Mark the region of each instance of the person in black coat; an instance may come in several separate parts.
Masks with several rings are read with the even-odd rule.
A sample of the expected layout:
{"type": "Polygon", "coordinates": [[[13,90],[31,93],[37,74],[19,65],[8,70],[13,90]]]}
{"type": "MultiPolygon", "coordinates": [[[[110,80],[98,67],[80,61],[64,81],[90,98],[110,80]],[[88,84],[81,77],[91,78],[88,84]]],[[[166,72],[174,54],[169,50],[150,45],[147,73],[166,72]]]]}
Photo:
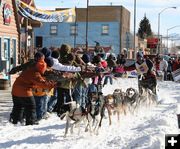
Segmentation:
{"type": "Polygon", "coordinates": [[[130,67],[132,70],[133,68],[137,70],[138,78],[138,83],[139,93],[142,94],[143,92],[143,88],[147,88],[151,90],[155,95],[157,94],[156,90],[157,82],[156,76],[153,66],[153,62],[149,59],[144,59],[143,54],[142,52],[137,52],[136,58],[137,58],[136,62],[133,65],[129,66],[129,68],[125,68],[127,71],[130,67]]]}

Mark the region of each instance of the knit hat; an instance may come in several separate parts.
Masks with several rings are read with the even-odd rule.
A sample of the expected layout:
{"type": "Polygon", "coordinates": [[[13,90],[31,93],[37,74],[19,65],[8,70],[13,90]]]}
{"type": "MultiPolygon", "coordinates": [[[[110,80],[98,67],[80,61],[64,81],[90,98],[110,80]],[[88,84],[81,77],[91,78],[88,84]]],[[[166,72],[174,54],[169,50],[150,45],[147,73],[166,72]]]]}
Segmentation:
{"type": "Polygon", "coordinates": [[[45,57],[47,57],[51,56],[51,50],[46,47],[45,47],[43,48],[42,48],[41,52],[43,53],[45,57]]]}
{"type": "Polygon", "coordinates": [[[51,57],[56,58],[54,59],[58,59],[60,56],[60,55],[59,51],[55,50],[53,51],[52,52],[51,57]]]}
{"type": "Polygon", "coordinates": [[[49,57],[45,58],[45,61],[48,67],[52,67],[54,64],[53,58],[52,57],[49,57]]]}
{"type": "Polygon", "coordinates": [[[37,70],[39,73],[44,74],[44,72],[45,72],[47,68],[47,64],[43,61],[38,61],[35,66],[37,70]]]}
{"type": "Polygon", "coordinates": [[[83,54],[82,59],[85,63],[89,63],[90,61],[90,56],[87,54],[83,54]]]}
{"type": "Polygon", "coordinates": [[[44,60],[44,54],[41,52],[36,52],[34,56],[34,59],[37,63],[37,61],[44,60]]]}
{"type": "Polygon", "coordinates": [[[71,46],[67,44],[62,44],[60,50],[60,54],[62,58],[64,56],[71,52],[71,46]]]}

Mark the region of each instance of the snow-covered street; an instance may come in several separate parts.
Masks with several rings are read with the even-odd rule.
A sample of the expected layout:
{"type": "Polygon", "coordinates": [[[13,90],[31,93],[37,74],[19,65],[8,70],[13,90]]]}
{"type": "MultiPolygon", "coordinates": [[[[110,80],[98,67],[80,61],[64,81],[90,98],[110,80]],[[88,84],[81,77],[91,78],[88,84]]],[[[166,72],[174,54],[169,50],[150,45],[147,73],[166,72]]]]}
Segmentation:
{"type": "MultiPolygon", "coordinates": [[[[0,111],[1,120],[0,125],[0,148],[22,149],[26,148],[27,149],[45,149],[49,148],[66,149],[138,149],[163,149],[165,145],[165,134],[176,134],[180,133],[177,122],[177,108],[178,102],[180,105],[180,83],[170,82],[158,82],[158,96],[159,104],[150,108],[141,107],[138,112],[133,115],[128,114],[126,115],[121,115],[120,121],[118,122],[116,116],[113,117],[112,125],[110,127],[108,118],[103,119],[101,128],[98,135],[91,134],[84,131],[86,125],[82,124],[81,127],[81,131],[79,135],[76,127],[73,134],[69,133],[65,139],[64,136],[65,120],[61,120],[57,117],[55,113],[50,115],[49,119],[40,121],[39,125],[28,126],[14,125],[8,122],[8,115],[11,110],[12,103],[8,102],[3,102],[6,106],[2,106],[2,99],[3,100],[7,100],[7,98],[0,97],[1,104],[0,111]]],[[[114,80],[114,84],[105,86],[103,90],[104,95],[106,95],[113,92],[115,88],[120,88],[124,91],[129,87],[133,87],[137,89],[137,79],[123,78],[119,78],[116,80],[114,80]]]]}

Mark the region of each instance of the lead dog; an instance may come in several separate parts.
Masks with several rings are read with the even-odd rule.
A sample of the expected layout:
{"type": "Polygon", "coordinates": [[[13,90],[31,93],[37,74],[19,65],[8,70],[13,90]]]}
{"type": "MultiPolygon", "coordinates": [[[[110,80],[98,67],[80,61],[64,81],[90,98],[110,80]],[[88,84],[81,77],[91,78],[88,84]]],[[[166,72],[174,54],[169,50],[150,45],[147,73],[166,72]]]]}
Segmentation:
{"type": "Polygon", "coordinates": [[[89,100],[88,111],[89,111],[87,115],[87,117],[88,123],[87,123],[85,131],[88,131],[88,126],[90,130],[91,133],[92,131],[93,128],[93,131],[96,135],[100,132],[98,132],[100,127],[101,127],[102,120],[104,116],[104,110],[105,106],[104,97],[102,94],[103,93],[91,93],[89,100]]]}
{"type": "Polygon", "coordinates": [[[125,106],[124,101],[125,93],[120,89],[115,89],[113,93],[114,94],[109,94],[106,96],[105,97],[105,105],[107,106],[105,106],[108,112],[109,121],[109,125],[113,124],[112,123],[112,118],[111,120],[112,112],[114,115],[117,114],[117,119],[119,122],[120,116],[121,112],[122,113],[126,114],[126,104],[125,106]]]}

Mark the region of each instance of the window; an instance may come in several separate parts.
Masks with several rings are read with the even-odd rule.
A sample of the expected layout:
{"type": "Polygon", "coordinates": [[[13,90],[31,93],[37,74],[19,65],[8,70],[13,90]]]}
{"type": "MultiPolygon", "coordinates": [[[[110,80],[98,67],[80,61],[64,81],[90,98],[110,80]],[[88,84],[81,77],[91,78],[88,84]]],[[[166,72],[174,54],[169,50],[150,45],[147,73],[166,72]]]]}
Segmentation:
{"type": "Polygon", "coordinates": [[[8,58],[9,53],[10,51],[9,52],[10,46],[10,39],[6,38],[4,38],[4,50],[3,48],[1,55],[2,53],[2,60],[7,60],[8,58]]]}
{"type": "Polygon", "coordinates": [[[56,25],[50,25],[50,34],[53,35],[57,35],[58,30],[58,26],[56,25]]]}
{"type": "Polygon", "coordinates": [[[74,24],[70,26],[70,35],[77,35],[77,25],[74,25],[74,24]]]}
{"type": "Polygon", "coordinates": [[[102,35],[108,35],[109,33],[109,25],[102,25],[102,35]]]}

